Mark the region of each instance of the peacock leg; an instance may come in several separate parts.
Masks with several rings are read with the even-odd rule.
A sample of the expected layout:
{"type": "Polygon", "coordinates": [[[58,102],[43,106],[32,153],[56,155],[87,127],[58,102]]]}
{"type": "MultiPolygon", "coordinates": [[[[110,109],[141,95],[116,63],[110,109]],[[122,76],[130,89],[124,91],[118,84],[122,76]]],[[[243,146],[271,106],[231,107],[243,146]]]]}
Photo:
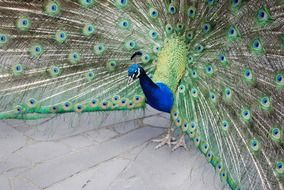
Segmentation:
{"type": "Polygon", "coordinates": [[[187,150],[188,150],[185,140],[185,136],[183,133],[178,140],[172,143],[172,144],[176,144],[175,145],[172,150],[173,151],[175,151],[177,148],[182,147],[183,147],[187,150]]]}
{"type": "Polygon", "coordinates": [[[171,134],[172,134],[172,131],[170,126],[167,130],[166,134],[163,138],[159,139],[155,139],[151,141],[154,142],[159,143],[155,148],[155,149],[159,149],[161,147],[165,145],[168,145],[171,149],[171,145],[175,143],[175,139],[173,138],[171,134]]]}

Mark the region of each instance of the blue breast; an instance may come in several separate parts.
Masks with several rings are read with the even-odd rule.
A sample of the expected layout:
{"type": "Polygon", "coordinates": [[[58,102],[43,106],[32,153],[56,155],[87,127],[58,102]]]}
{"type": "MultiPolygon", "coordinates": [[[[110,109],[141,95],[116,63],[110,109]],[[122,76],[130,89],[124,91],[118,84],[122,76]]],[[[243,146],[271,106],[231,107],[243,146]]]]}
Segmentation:
{"type": "Polygon", "coordinates": [[[142,77],[140,77],[140,84],[146,97],[147,103],[154,108],[160,111],[170,113],[171,110],[174,102],[174,98],[173,94],[169,88],[163,83],[155,83],[146,75],[142,77]]]}

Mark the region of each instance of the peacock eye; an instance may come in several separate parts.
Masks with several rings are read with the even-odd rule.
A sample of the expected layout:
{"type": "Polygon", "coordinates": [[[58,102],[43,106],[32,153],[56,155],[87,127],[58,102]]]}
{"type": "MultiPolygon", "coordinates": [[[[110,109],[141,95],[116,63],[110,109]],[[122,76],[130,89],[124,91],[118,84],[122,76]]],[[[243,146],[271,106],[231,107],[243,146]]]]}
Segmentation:
{"type": "Polygon", "coordinates": [[[273,132],[274,135],[277,135],[279,133],[279,129],[274,129],[273,132]]]}
{"type": "Polygon", "coordinates": [[[116,6],[120,9],[121,9],[125,8],[128,4],[128,0],[113,0],[116,2],[116,6]]]}
{"type": "Polygon", "coordinates": [[[57,6],[56,5],[52,5],[51,8],[52,11],[56,11],[57,10],[57,6]]]}
{"type": "Polygon", "coordinates": [[[17,112],[20,113],[22,112],[22,107],[20,106],[17,107],[17,112]]]}
{"type": "Polygon", "coordinates": [[[263,98],[262,101],[263,104],[266,104],[268,102],[268,98],[263,98]]]}
{"type": "Polygon", "coordinates": [[[245,73],[248,78],[251,74],[250,71],[246,71],[246,73],[245,73]]]}
{"type": "Polygon", "coordinates": [[[255,48],[258,48],[260,44],[259,41],[255,41],[253,45],[254,45],[255,48]]]}
{"type": "Polygon", "coordinates": [[[22,23],[23,25],[27,25],[28,23],[28,21],[27,20],[23,20],[22,23]]]}
{"type": "Polygon", "coordinates": [[[204,25],[203,23],[202,29],[204,33],[208,33],[209,32],[211,28],[210,24],[206,23],[204,25]]]}
{"type": "Polygon", "coordinates": [[[280,82],[284,79],[283,78],[282,75],[278,74],[280,75],[277,75],[277,81],[280,82]]]}
{"type": "Polygon", "coordinates": [[[82,31],[84,36],[89,37],[93,35],[96,31],[96,26],[90,23],[86,23],[88,24],[85,24],[82,31]]]}
{"type": "Polygon", "coordinates": [[[176,8],[172,5],[170,5],[168,10],[170,14],[175,14],[176,12],[176,8]]]}
{"type": "Polygon", "coordinates": [[[150,8],[149,12],[151,17],[153,18],[157,18],[158,16],[158,11],[154,8],[150,8]]]}
{"type": "Polygon", "coordinates": [[[257,18],[261,25],[264,25],[268,23],[269,21],[270,16],[271,18],[269,11],[266,7],[263,7],[259,9],[257,13],[257,18]]]}
{"type": "Polygon", "coordinates": [[[124,27],[127,27],[128,26],[128,22],[125,21],[122,23],[124,27]]]}
{"type": "Polygon", "coordinates": [[[6,36],[2,35],[4,36],[1,36],[0,40],[3,41],[7,40],[6,39],[6,36]]]}

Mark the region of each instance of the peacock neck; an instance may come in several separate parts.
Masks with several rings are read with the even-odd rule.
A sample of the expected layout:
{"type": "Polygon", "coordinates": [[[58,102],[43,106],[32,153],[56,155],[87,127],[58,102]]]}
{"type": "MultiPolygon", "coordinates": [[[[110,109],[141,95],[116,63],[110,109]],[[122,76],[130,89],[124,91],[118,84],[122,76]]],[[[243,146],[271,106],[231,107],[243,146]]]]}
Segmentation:
{"type": "Polygon", "coordinates": [[[150,77],[145,73],[140,76],[140,84],[144,93],[145,94],[147,103],[154,108],[160,111],[170,113],[171,110],[173,105],[174,99],[174,97],[172,91],[163,83],[154,83],[150,77]]]}
{"type": "Polygon", "coordinates": [[[158,88],[159,88],[146,73],[145,73],[141,75],[139,79],[140,83],[140,84],[145,95],[147,96],[147,95],[152,93],[153,91],[154,90],[158,88]]]}

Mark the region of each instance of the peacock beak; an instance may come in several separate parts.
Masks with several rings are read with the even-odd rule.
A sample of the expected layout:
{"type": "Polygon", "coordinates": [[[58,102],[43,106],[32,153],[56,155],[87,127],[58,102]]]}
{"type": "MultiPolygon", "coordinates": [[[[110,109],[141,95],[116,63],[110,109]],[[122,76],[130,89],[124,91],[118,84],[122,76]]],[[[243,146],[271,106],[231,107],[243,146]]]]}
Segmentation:
{"type": "Polygon", "coordinates": [[[140,77],[141,73],[141,71],[139,67],[137,70],[137,72],[136,72],[132,74],[133,73],[128,73],[128,85],[129,85],[134,82],[134,80],[138,79],[140,77]]]}
{"type": "Polygon", "coordinates": [[[135,75],[134,73],[133,75],[132,75],[128,77],[128,84],[129,86],[132,82],[133,83],[135,75]]]}

